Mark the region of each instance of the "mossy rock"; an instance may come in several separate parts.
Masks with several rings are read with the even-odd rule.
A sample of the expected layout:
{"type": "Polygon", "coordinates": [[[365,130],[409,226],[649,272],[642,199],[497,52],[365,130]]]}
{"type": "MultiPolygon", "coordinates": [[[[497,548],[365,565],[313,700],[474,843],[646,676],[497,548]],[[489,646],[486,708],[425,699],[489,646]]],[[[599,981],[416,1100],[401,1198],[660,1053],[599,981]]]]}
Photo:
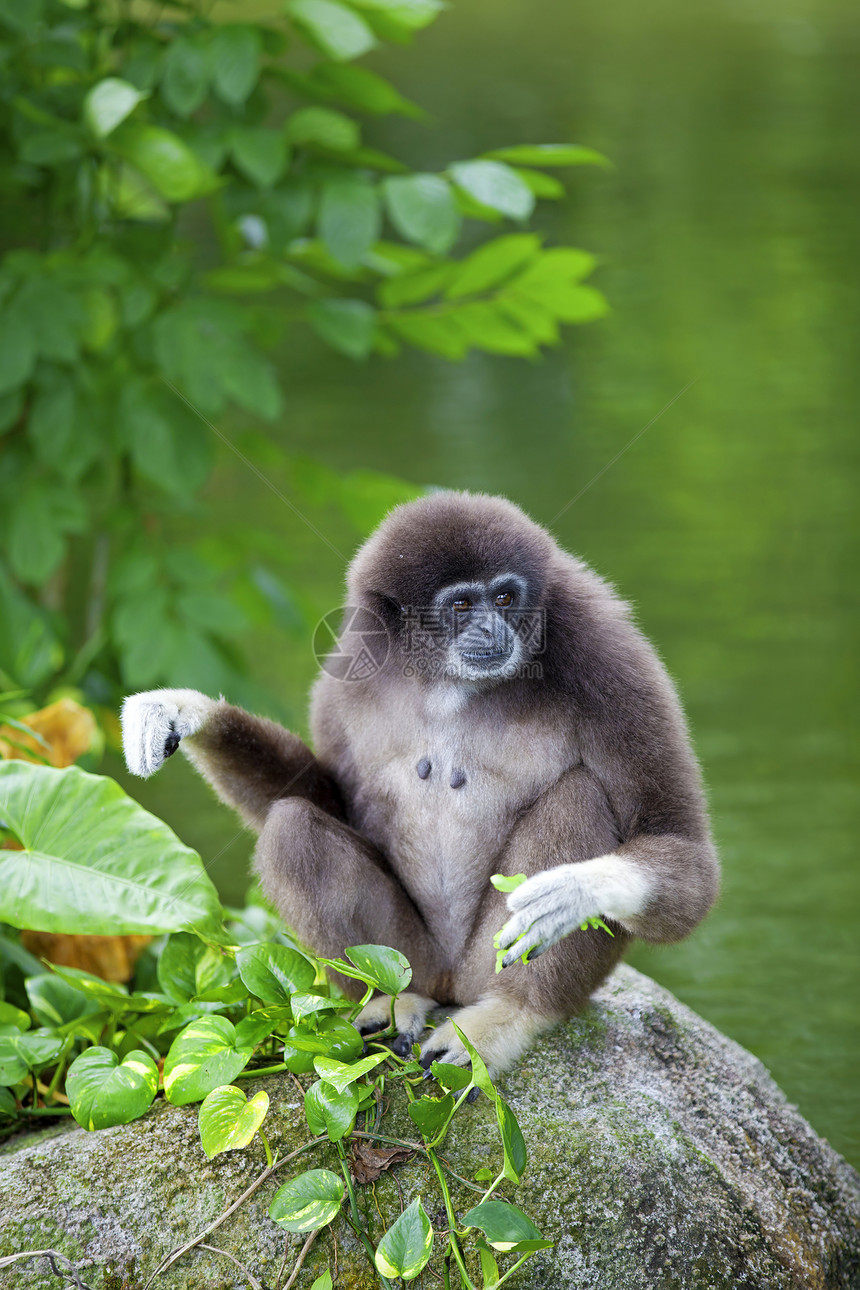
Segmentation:
{"type": "MultiPolygon", "coordinates": [[[[521,1187],[506,1191],[556,1246],[537,1255],[507,1283],[515,1290],[852,1290],[860,1286],[860,1178],[791,1107],[761,1064],[643,975],[623,965],[596,995],[587,1016],[557,1028],[499,1083],[522,1125],[531,1160],[521,1187]]],[[[48,1247],[66,1254],[91,1290],[141,1290],[162,1257],[206,1227],[247,1188],[265,1166],[261,1144],[208,1161],[200,1147],[195,1107],[175,1108],[159,1102],[137,1123],[93,1133],[77,1130],[24,1140],[0,1157],[0,1255],[48,1247]]],[[[275,1187],[306,1167],[338,1168],[335,1149],[325,1145],[302,1155],[265,1182],[206,1242],[239,1259],[263,1287],[272,1288],[285,1253],[285,1235],[267,1216],[275,1187]]],[[[446,1227],[435,1175],[418,1155],[358,1192],[373,1240],[419,1193],[437,1230],[446,1227]]],[[[305,1290],[326,1267],[345,1290],[363,1290],[381,1284],[346,1223],[339,1219],[314,1242],[294,1286],[305,1290]]],[[[501,1161],[493,1107],[483,1098],[460,1113],[443,1148],[444,1159],[464,1178],[501,1161]]],[[[250,1281],[224,1254],[196,1248],[177,1261],[153,1286],[176,1290],[247,1287],[250,1281]]],[[[266,1132],[282,1157],[308,1141],[298,1087],[292,1078],[276,1076],[242,1086],[267,1088],[272,1102],[266,1132]]],[[[43,1257],[5,1269],[6,1286],[54,1288],[60,1283],[43,1257]]],[[[387,1110],[383,1132],[412,1140],[416,1135],[397,1093],[387,1110]]],[[[441,1241],[431,1264],[412,1285],[428,1290],[441,1285],[441,1241]]],[[[451,1194],[460,1215],[476,1201],[476,1193],[454,1181],[451,1194]]],[[[290,1235],[289,1270],[305,1238],[290,1235]]]]}

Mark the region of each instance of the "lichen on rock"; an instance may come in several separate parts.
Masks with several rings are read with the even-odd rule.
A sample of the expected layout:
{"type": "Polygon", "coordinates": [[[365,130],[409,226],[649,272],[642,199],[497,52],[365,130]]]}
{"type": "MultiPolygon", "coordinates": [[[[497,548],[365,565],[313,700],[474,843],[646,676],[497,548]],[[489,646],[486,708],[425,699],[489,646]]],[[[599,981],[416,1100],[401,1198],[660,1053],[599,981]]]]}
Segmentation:
{"type": "MultiPolygon", "coordinates": [[[[521,1185],[504,1191],[556,1245],[538,1254],[508,1283],[514,1290],[851,1290],[860,1285],[860,1178],[788,1103],[760,1062],[645,977],[623,965],[595,995],[588,1013],[548,1034],[499,1084],[522,1126],[531,1159],[521,1185]]],[[[196,1106],[177,1108],[158,1102],[141,1121],[92,1134],[79,1129],[26,1140],[0,1157],[0,1255],[47,1246],[67,1254],[92,1290],[140,1290],[163,1256],[204,1228],[244,1191],[265,1166],[261,1144],[207,1160],[199,1142],[196,1106]]],[[[326,1145],[305,1153],[272,1177],[212,1235],[211,1243],[239,1259],[262,1285],[272,1288],[285,1251],[285,1235],[267,1216],[275,1187],[305,1167],[337,1167],[334,1149],[326,1145]]],[[[373,1241],[419,1193],[437,1229],[446,1224],[432,1171],[419,1154],[357,1191],[373,1241]]],[[[365,1253],[342,1218],[316,1240],[295,1283],[303,1290],[327,1267],[345,1290],[379,1286],[365,1253]]],[[[483,1098],[456,1116],[441,1154],[455,1172],[469,1179],[479,1166],[501,1164],[493,1107],[483,1098]]],[[[249,1285],[239,1269],[222,1255],[197,1248],[185,1255],[155,1282],[154,1290],[196,1290],[249,1285]]],[[[294,1080],[274,1075],[243,1086],[266,1087],[271,1100],[266,1133],[283,1158],[309,1139],[294,1080]]],[[[6,1269],[6,1285],[47,1289],[60,1284],[43,1259],[6,1269]]],[[[416,1131],[397,1100],[386,1113],[385,1133],[413,1140],[416,1131]]],[[[452,1181],[454,1206],[461,1215],[477,1200],[477,1194],[452,1181]]],[[[441,1285],[439,1254],[414,1283],[417,1288],[441,1285]]],[[[305,1239],[290,1235],[292,1260],[305,1239]]]]}

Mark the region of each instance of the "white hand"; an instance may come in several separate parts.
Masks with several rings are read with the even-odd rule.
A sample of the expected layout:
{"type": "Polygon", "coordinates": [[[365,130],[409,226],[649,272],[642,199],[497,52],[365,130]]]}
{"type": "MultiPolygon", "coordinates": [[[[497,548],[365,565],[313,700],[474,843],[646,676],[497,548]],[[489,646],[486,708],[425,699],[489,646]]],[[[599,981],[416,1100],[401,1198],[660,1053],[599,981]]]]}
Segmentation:
{"type": "Polygon", "coordinates": [[[495,937],[496,948],[506,950],[502,965],[507,968],[525,953],[531,958],[537,957],[565,936],[580,927],[586,919],[599,916],[608,917],[620,922],[638,916],[646,907],[653,891],[651,879],[643,866],[629,859],[610,854],[579,863],[562,865],[539,873],[528,879],[508,895],[507,902],[513,916],[495,937]]]}
{"type": "Polygon", "coordinates": [[[507,895],[507,904],[513,915],[494,939],[498,949],[507,949],[503,962],[504,967],[510,966],[526,953],[530,959],[538,957],[558,941],[577,928],[589,917],[601,913],[592,884],[582,882],[577,872],[583,866],[568,864],[538,873],[507,895]]]}
{"type": "Polygon", "coordinates": [[[124,753],[127,766],[131,773],[146,778],[155,773],[167,758],[175,752],[181,739],[198,732],[216,706],[216,701],[194,690],[164,689],[129,696],[124,701],[121,715],[124,753]]]}

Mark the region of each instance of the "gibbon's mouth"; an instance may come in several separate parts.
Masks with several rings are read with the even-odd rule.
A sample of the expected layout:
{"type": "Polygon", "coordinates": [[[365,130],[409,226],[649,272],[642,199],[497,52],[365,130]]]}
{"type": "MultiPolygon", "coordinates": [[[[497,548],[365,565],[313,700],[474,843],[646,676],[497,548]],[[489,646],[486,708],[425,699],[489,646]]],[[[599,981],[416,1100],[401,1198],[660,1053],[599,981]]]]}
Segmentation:
{"type": "Polygon", "coordinates": [[[508,661],[512,654],[513,650],[501,650],[487,649],[485,650],[471,650],[462,652],[462,657],[466,662],[485,665],[502,664],[508,661]]]}

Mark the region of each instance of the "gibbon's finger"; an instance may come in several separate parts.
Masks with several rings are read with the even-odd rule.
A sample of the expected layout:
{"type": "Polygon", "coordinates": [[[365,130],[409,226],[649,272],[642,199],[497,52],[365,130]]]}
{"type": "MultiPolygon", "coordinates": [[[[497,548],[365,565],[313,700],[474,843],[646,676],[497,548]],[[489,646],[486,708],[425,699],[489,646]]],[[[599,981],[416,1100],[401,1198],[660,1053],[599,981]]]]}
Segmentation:
{"type": "MultiPolygon", "coordinates": [[[[506,954],[502,961],[502,967],[512,967],[521,957],[526,956],[526,962],[542,953],[540,936],[533,931],[518,940],[506,954]]],[[[548,948],[548,944],[542,948],[548,948]]]]}
{"type": "Polygon", "coordinates": [[[537,922],[536,911],[527,910],[517,913],[501,928],[494,938],[494,943],[497,949],[501,950],[507,948],[528,931],[537,922]]]}

